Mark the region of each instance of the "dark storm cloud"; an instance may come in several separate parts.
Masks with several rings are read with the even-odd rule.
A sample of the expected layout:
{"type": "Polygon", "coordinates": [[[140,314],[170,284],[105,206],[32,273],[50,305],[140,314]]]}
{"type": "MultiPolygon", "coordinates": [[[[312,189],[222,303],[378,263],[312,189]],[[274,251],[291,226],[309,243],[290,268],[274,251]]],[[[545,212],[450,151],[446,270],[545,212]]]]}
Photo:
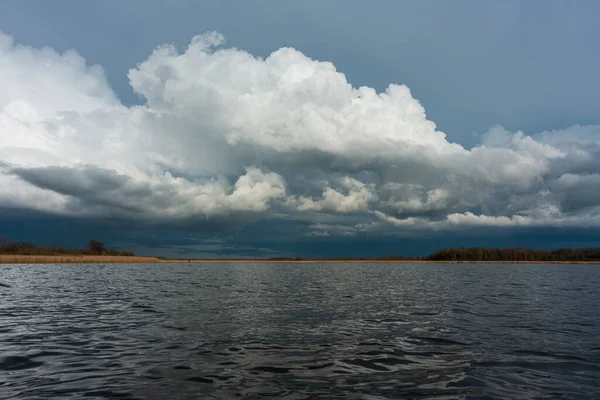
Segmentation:
{"type": "Polygon", "coordinates": [[[14,168],[10,172],[27,182],[40,188],[50,190],[60,194],[66,195],[83,202],[79,207],[92,206],[96,205],[119,209],[126,212],[142,212],[141,199],[148,201],[157,207],[164,206],[170,197],[169,193],[161,193],[159,187],[152,190],[148,184],[136,184],[128,177],[109,170],[93,166],[83,166],[78,168],[50,166],[39,168],[14,168]]]}

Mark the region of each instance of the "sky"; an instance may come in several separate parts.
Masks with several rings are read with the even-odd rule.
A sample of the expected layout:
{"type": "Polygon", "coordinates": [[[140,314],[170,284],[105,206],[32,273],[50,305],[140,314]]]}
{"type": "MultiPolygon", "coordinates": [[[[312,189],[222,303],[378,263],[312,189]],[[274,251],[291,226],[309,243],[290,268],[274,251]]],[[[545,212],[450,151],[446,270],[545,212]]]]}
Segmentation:
{"type": "Polygon", "coordinates": [[[394,255],[423,255],[444,247],[509,246],[544,248],[599,246],[600,237],[600,57],[595,39],[600,37],[599,1],[391,1],[215,2],[193,1],[58,1],[5,0],[0,7],[0,236],[47,245],[84,247],[91,238],[140,254],[174,257],[363,257],[394,255]]]}

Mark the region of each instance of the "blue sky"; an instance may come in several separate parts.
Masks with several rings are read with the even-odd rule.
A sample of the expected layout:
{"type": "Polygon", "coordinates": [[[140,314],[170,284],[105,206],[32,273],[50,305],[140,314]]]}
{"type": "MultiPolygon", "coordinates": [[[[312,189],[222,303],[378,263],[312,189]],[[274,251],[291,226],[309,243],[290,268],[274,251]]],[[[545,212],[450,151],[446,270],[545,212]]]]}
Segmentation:
{"type": "Polygon", "coordinates": [[[214,2],[192,1],[6,1],[0,3],[0,31],[13,40],[3,76],[13,77],[0,104],[9,119],[35,108],[44,126],[57,126],[57,115],[81,115],[64,123],[62,136],[46,127],[42,144],[38,125],[0,126],[7,184],[21,181],[24,189],[0,196],[5,236],[63,242],[78,247],[78,229],[118,246],[167,255],[183,252],[198,256],[286,254],[339,255],[351,251],[370,255],[424,252],[447,245],[469,246],[473,243],[545,247],[591,245],[597,237],[595,190],[600,188],[597,158],[600,142],[600,54],[597,50],[599,1],[392,1],[214,2]],[[364,86],[383,93],[390,84],[407,85],[411,95],[401,92],[367,106],[371,117],[345,109],[332,116],[338,104],[359,96],[345,91],[342,79],[313,60],[330,62],[353,88],[364,86]],[[279,106],[243,113],[245,89],[257,96],[273,89],[264,79],[276,77],[280,89],[285,79],[297,80],[301,73],[305,83],[281,95],[279,106]],[[225,40],[215,48],[205,36],[198,50],[214,56],[221,49],[239,49],[236,57],[195,59],[185,50],[194,36],[216,30],[225,40]],[[78,63],[63,54],[73,48],[89,65],[101,65],[106,78],[90,83],[90,71],[73,65],[78,63]],[[193,203],[206,193],[208,181],[218,183],[224,194],[209,206],[193,203]],[[187,64],[179,67],[175,55],[150,56],[162,44],[174,44],[187,64]],[[265,58],[278,51],[278,64],[239,66],[247,55],[265,58]],[[91,150],[110,138],[113,147],[128,148],[128,155],[91,150]],[[170,195],[179,205],[169,218],[158,215],[170,195]],[[158,251],[153,239],[169,233],[169,247],[158,251]],[[168,173],[185,181],[154,180],[156,173],[168,173]],[[207,66],[212,62],[230,74],[216,77],[207,66]],[[160,87],[151,86],[166,68],[171,72],[160,87]],[[96,110],[118,109],[118,115],[90,116],[96,110]],[[60,57],[48,57],[38,51],[45,46],[54,49],[60,57]],[[296,118],[297,125],[284,120],[299,110],[310,110],[296,118]],[[133,113],[169,114],[160,121],[133,113]],[[78,135],[76,140],[64,139],[67,126],[78,135]],[[33,150],[47,152],[51,161],[31,155],[33,150]],[[108,181],[113,192],[104,198],[99,194],[108,181]],[[20,54],[17,44],[31,49],[30,57],[20,54]],[[116,132],[123,127],[141,132],[133,141],[130,131],[116,132]],[[193,89],[200,78],[212,86],[193,89]],[[264,75],[259,82],[249,75],[251,70],[264,75]],[[415,98],[422,106],[427,119],[414,107],[415,98]],[[70,187],[56,182],[63,177],[74,182],[70,187]],[[64,225],[60,235],[44,234],[64,225]],[[13,71],[31,71],[26,80],[13,71]],[[166,152],[170,140],[181,145],[166,152]],[[204,122],[217,112],[225,117],[204,122]],[[289,75],[278,74],[283,64],[289,75]],[[229,116],[235,124],[222,125],[229,116]]]}

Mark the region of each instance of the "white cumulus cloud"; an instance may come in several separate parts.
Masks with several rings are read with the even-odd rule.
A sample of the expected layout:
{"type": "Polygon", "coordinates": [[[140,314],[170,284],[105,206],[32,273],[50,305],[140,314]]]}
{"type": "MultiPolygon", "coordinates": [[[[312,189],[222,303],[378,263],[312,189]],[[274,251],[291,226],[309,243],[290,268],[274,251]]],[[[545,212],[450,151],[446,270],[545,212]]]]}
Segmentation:
{"type": "Polygon", "coordinates": [[[593,226],[599,221],[600,126],[575,126],[559,131],[525,134],[494,126],[481,137],[480,144],[470,149],[449,141],[427,117],[424,108],[405,85],[393,84],[380,93],[369,87],[354,87],[332,63],[314,60],[292,48],[277,49],[264,59],[224,45],[224,38],[218,32],[195,36],[185,50],[162,44],[143,62],[129,72],[130,85],[144,99],[140,105],[126,106],[117,99],[100,66],[90,66],[73,49],[61,54],[49,48],[38,49],[16,44],[9,35],[0,35],[0,206],[28,208],[50,213],[174,220],[193,217],[216,218],[234,213],[281,216],[307,221],[307,235],[319,236],[356,234],[384,229],[450,229],[466,226],[493,226],[504,227],[552,225],[593,226]],[[316,213],[337,220],[333,226],[315,226],[316,213]]]}

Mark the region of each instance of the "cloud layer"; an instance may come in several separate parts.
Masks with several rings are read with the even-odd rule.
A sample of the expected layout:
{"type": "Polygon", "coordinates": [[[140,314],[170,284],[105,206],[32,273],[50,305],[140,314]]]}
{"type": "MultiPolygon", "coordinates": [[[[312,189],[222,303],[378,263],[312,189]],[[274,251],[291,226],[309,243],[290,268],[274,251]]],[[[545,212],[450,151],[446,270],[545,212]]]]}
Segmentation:
{"type": "Polygon", "coordinates": [[[142,100],[140,105],[128,107],[120,103],[99,66],[90,66],[73,50],[60,55],[51,49],[16,45],[10,36],[0,34],[0,167],[0,206],[32,209],[55,214],[165,221],[238,217],[241,224],[246,216],[305,221],[304,236],[339,236],[412,230],[437,230],[476,226],[600,226],[600,126],[574,126],[563,130],[529,135],[495,126],[481,136],[479,145],[469,149],[450,141],[428,120],[424,109],[406,86],[392,84],[381,94],[368,87],[354,88],[332,63],[312,60],[293,48],[282,48],[263,59],[241,50],[224,47],[224,38],[216,32],[194,37],[184,52],[167,45],[159,46],[146,60],[128,73],[131,86],[142,100]]]}

